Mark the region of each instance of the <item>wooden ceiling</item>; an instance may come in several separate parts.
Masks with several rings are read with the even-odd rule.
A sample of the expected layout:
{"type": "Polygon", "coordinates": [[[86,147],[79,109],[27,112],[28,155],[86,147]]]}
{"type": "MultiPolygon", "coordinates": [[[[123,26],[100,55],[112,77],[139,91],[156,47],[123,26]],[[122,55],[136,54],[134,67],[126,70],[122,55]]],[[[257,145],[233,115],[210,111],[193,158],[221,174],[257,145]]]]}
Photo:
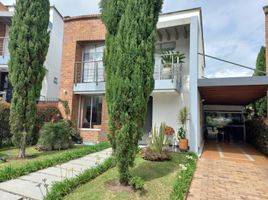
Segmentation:
{"type": "Polygon", "coordinates": [[[204,80],[199,80],[199,91],[202,99],[205,105],[242,105],[244,106],[249,104],[266,95],[268,90],[268,77],[262,77],[258,78],[249,77],[245,78],[237,78],[239,79],[231,78],[220,79],[204,80]]]}

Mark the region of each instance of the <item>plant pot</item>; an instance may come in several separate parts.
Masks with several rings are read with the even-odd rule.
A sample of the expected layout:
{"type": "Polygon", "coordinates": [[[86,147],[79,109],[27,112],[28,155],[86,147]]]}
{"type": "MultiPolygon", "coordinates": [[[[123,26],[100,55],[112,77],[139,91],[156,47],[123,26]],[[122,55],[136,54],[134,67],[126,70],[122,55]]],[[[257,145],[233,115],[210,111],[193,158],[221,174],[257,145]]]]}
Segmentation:
{"type": "Polygon", "coordinates": [[[170,64],[166,64],[162,70],[162,79],[171,79],[172,75],[172,65],[170,64]]]}
{"type": "Polygon", "coordinates": [[[179,149],[182,151],[188,151],[188,139],[180,139],[179,142],[179,149]]]}

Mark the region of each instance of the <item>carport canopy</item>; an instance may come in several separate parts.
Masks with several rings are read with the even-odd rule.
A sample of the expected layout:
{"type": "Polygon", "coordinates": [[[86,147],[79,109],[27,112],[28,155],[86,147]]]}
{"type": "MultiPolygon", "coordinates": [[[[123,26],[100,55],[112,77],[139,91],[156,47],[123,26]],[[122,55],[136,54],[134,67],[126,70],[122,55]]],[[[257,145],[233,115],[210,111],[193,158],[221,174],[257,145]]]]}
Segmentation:
{"type": "Polygon", "coordinates": [[[198,86],[201,97],[205,105],[241,105],[245,106],[253,102],[266,95],[268,90],[268,76],[256,76],[252,77],[240,77],[224,78],[220,78],[198,79],[198,86]]]}

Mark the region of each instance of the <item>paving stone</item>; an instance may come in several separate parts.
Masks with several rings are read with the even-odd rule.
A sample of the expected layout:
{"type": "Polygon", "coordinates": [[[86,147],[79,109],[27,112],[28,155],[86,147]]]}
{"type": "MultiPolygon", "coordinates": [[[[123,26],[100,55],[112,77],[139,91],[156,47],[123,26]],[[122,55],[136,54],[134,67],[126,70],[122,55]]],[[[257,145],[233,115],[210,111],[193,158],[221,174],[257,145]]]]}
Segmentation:
{"type": "Polygon", "coordinates": [[[29,181],[36,183],[43,183],[43,180],[46,179],[46,183],[50,185],[54,182],[60,181],[64,179],[63,178],[56,176],[34,172],[35,173],[31,173],[31,174],[19,177],[19,179],[29,181]]]}
{"type": "Polygon", "coordinates": [[[17,195],[12,194],[4,191],[0,191],[0,199],[3,200],[22,200],[22,197],[17,195]]]}

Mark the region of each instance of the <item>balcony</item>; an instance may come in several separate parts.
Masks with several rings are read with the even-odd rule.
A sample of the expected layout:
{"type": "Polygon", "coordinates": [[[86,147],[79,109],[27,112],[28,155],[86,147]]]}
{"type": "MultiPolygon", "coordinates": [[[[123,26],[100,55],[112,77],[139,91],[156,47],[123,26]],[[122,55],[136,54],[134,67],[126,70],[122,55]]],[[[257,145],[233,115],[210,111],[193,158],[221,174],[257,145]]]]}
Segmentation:
{"type": "Polygon", "coordinates": [[[7,66],[9,59],[10,55],[9,57],[8,44],[8,38],[6,37],[0,37],[0,70],[3,71],[7,71],[7,66]]]}
{"type": "MultiPolygon", "coordinates": [[[[105,89],[105,69],[102,60],[98,60],[100,61],[80,62],[75,63],[74,91],[76,94],[91,93],[104,93],[105,89]]],[[[181,83],[181,75],[182,65],[173,60],[173,56],[171,56],[170,62],[163,62],[163,55],[155,55],[155,66],[154,70],[155,88],[155,92],[168,91],[166,90],[175,91],[179,91],[181,83]]]]}

